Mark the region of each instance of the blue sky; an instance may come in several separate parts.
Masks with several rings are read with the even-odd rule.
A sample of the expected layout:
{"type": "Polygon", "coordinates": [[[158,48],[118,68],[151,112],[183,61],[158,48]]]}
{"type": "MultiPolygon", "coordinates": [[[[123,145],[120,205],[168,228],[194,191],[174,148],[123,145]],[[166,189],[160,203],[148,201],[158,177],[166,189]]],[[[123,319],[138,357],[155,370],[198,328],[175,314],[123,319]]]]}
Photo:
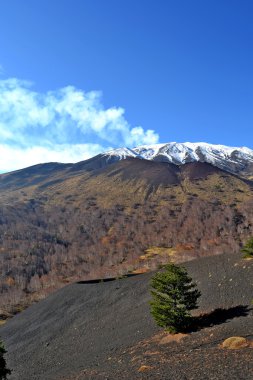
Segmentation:
{"type": "Polygon", "coordinates": [[[0,172],[47,161],[59,161],[66,162],[82,160],[111,147],[128,146],[175,141],[207,142],[235,146],[253,146],[253,2],[249,0],[131,0],[6,0],[0,2],[0,149],[1,155],[0,172]]]}

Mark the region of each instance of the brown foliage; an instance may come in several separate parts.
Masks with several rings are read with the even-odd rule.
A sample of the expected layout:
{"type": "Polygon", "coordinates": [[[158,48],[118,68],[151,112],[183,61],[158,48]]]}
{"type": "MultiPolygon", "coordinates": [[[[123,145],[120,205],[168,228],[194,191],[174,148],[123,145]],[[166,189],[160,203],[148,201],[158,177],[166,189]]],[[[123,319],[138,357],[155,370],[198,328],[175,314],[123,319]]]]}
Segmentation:
{"type": "Polygon", "coordinates": [[[21,308],[69,282],[99,277],[107,277],[156,266],[169,260],[167,255],[154,255],[146,260],[138,260],[151,247],[172,248],[177,262],[191,259],[197,256],[227,252],[236,252],[239,248],[241,241],[252,234],[253,219],[252,192],[250,185],[232,175],[211,169],[205,174],[203,164],[201,168],[201,178],[196,178],[196,164],[194,170],[186,169],[183,176],[179,169],[171,167],[167,178],[167,164],[153,163],[144,169],[145,163],[136,169],[134,161],[115,163],[105,170],[72,172],[68,174],[57,171],[53,171],[35,184],[30,177],[27,185],[18,178],[16,185],[12,174],[10,191],[6,192],[6,182],[1,191],[1,179],[0,184],[1,203],[0,208],[0,314],[15,313],[21,308]],[[227,191],[218,192],[217,184],[227,191]],[[239,193],[234,190],[238,188],[242,189],[239,193]],[[189,172],[191,178],[186,177],[189,172]]]}

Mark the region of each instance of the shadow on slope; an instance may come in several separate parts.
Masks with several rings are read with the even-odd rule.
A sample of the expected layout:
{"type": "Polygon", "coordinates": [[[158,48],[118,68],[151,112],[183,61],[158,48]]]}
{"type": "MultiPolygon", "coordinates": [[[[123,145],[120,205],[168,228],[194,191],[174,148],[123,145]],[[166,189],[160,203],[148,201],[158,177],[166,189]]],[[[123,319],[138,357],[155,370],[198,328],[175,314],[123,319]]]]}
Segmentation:
{"type": "Polygon", "coordinates": [[[95,279],[79,281],[78,280],[77,284],[94,284],[108,282],[114,281],[122,279],[136,276],[141,274],[143,273],[131,273],[133,274],[128,274],[117,277],[95,279]]]}
{"type": "Polygon", "coordinates": [[[232,319],[240,317],[246,317],[252,309],[247,305],[240,305],[226,309],[220,308],[218,308],[213,311],[209,313],[194,317],[192,325],[190,327],[187,332],[195,332],[204,328],[211,327],[217,325],[223,324],[232,319]]]}

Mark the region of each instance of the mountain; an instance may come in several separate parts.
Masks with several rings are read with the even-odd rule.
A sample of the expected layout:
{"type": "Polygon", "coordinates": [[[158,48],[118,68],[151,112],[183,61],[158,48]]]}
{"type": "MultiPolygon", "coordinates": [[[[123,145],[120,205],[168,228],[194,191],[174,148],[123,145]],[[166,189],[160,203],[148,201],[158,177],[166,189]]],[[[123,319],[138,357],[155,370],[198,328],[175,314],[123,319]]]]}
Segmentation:
{"type": "Polygon", "coordinates": [[[179,165],[191,162],[206,162],[218,167],[229,172],[245,176],[253,176],[253,150],[245,147],[238,148],[219,145],[215,145],[204,143],[181,143],[171,142],[171,143],[151,145],[146,145],[135,148],[131,150],[126,148],[112,150],[105,153],[103,157],[107,157],[109,161],[113,158],[120,160],[129,157],[134,157],[161,162],[167,162],[179,165]]]}
{"type": "Polygon", "coordinates": [[[161,162],[156,159],[143,159],[142,155],[133,150],[124,149],[99,155],[88,160],[73,164],[50,163],[37,165],[10,173],[0,175],[0,293],[0,314],[6,316],[16,312],[67,283],[86,279],[110,277],[132,272],[154,269],[160,264],[170,261],[181,262],[199,257],[224,253],[238,253],[242,245],[253,233],[253,184],[250,180],[221,169],[209,163],[196,161],[178,165],[170,162],[161,162]]]}

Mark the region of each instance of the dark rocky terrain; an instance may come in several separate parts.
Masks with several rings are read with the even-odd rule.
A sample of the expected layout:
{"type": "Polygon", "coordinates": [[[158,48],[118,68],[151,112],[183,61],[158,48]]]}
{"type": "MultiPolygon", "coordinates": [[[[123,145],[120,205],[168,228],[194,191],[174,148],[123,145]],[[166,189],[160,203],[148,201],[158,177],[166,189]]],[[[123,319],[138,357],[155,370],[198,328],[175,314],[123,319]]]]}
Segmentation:
{"type": "Polygon", "coordinates": [[[0,314],[5,318],[18,312],[33,302],[45,297],[53,291],[69,283],[83,279],[102,278],[128,273],[155,269],[158,265],[169,261],[180,262],[208,255],[238,252],[243,243],[253,234],[253,189],[251,181],[239,177],[206,163],[194,162],[179,166],[168,163],[143,160],[135,158],[114,162],[102,156],[98,156],[92,159],[75,164],[62,164],[52,163],[39,165],[0,176],[0,314]]]}
{"type": "Polygon", "coordinates": [[[126,379],[185,380],[195,379],[220,380],[251,380],[253,376],[253,316],[251,301],[253,297],[253,260],[242,260],[238,254],[230,255],[226,254],[194,260],[185,264],[189,272],[193,277],[202,293],[199,309],[195,312],[196,320],[191,332],[184,336],[174,336],[174,342],[169,334],[156,327],[149,313],[149,283],[152,272],[114,281],[93,283],[76,283],[63,288],[14,317],[1,327],[0,332],[8,350],[7,361],[13,372],[9,380],[46,380],[126,379]],[[240,349],[230,349],[222,348],[222,342],[230,336],[240,336],[248,339],[248,346],[240,349]]]}

